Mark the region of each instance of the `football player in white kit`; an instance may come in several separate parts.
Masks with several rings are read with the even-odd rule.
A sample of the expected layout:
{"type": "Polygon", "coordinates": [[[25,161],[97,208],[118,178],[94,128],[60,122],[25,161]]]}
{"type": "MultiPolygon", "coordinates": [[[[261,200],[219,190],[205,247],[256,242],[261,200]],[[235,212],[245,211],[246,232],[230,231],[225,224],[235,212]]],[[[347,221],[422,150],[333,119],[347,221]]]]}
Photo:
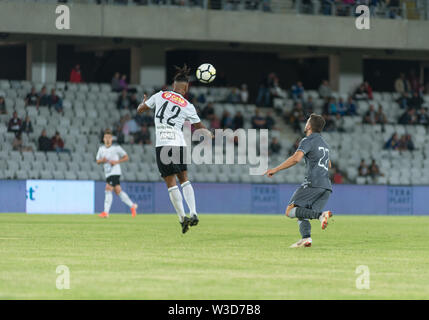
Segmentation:
{"type": "Polygon", "coordinates": [[[109,129],[105,130],[103,139],[104,145],[99,147],[96,157],[97,164],[103,164],[106,178],[104,210],[99,216],[103,218],[109,217],[109,213],[111,206],[113,197],[112,192],[113,190],[117,194],[124,203],[130,207],[131,211],[132,217],[136,217],[137,204],[133,203],[127,194],[121,189],[120,182],[120,178],[121,172],[120,163],[130,160],[129,159],[128,155],[122,147],[118,145],[113,145],[113,138],[112,133],[109,129]]]}
{"type": "Polygon", "coordinates": [[[150,109],[154,109],[155,113],[154,119],[156,131],[156,156],[158,168],[161,175],[165,181],[168,189],[170,199],[178,215],[182,228],[182,233],[186,233],[190,226],[196,226],[199,221],[196,209],[194,190],[187,176],[187,166],[184,157],[186,153],[184,149],[186,145],[183,134],[182,129],[185,120],[189,120],[193,125],[195,129],[206,129],[197,114],[195,107],[183,96],[188,92],[189,70],[186,66],[179,68],[174,78],[173,91],[161,91],[155,94],[148,99],[145,94],[144,100],[137,109],[138,114],[150,109]],[[190,218],[185,215],[182,195],[176,183],[176,175],[181,185],[184,198],[190,210],[190,218]],[[176,156],[172,163],[167,161],[176,156]],[[166,162],[165,156],[169,157],[166,162]]]}

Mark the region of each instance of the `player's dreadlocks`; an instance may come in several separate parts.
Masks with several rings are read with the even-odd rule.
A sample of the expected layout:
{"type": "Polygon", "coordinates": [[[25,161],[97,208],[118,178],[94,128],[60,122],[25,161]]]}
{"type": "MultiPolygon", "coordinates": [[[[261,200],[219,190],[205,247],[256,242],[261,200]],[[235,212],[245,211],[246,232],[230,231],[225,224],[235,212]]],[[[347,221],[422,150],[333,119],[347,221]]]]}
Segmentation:
{"type": "Polygon", "coordinates": [[[174,81],[177,82],[189,82],[189,77],[190,67],[189,69],[185,63],[184,66],[182,68],[175,66],[176,70],[176,74],[174,78],[174,81]]]}

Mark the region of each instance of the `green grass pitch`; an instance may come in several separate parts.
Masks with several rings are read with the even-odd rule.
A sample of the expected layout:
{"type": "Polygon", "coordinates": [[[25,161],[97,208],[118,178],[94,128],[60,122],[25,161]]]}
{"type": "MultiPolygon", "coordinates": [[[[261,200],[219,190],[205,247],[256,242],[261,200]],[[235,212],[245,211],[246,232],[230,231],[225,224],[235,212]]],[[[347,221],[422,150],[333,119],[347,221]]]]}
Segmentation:
{"type": "Polygon", "coordinates": [[[130,215],[112,215],[108,220],[86,215],[46,215],[0,214],[0,299],[429,299],[429,293],[429,234],[429,217],[371,216],[336,216],[326,231],[322,231],[318,222],[313,220],[313,248],[289,249],[289,245],[299,239],[297,222],[280,215],[200,215],[200,225],[191,228],[187,234],[182,235],[175,215],[140,215],[133,220],[130,215]],[[359,264],[368,266],[370,273],[370,289],[356,289],[356,268],[359,264]],[[57,265],[66,265],[70,271],[70,290],[56,289],[57,265]]]}

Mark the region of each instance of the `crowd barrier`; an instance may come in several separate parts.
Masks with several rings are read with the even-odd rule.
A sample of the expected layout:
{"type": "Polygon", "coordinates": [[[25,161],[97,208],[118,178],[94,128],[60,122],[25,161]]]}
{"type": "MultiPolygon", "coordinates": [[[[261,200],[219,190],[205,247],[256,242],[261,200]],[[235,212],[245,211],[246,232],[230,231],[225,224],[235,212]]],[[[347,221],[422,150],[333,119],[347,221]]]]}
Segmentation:
{"type": "MultiPolygon", "coordinates": [[[[78,214],[93,214],[103,211],[105,182],[99,181],[20,180],[0,180],[0,212],[4,213],[9,212],[78,214]]],[[[426,200],[429,193],[429,186],[335,185],[332,194],[326,207],[330,209],[337,214],[368,215],[429,215],[426,200]]],[[[287,204],[297,185],[281,184],[242,184],[220,183],[193,183],[195,192],[198,211],[202,213],[245,213],[278,214],[283,213],[287,204]]],[[[138,213],[173,213],[174,210],[170,202],[165,184],[161,182],[146,183],[142,182],[122,182],[121,186],[129,195],[131,199],[139,205],[138,213]]],[[[128,213],[130,209],[122,203],[118,197],[114,196],[111,213],[128,213]]]]}

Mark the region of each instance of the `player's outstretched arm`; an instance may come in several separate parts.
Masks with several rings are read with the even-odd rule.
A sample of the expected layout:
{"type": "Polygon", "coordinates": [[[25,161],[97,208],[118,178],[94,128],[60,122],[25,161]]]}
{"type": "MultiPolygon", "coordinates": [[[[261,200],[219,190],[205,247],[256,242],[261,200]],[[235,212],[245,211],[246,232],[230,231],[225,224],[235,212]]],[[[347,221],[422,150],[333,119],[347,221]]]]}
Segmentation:
{"type": "Polygon", "coordinates": [[[304,153],[300,150],[298,150],[291,156],[286,160],[278,166],[272,169],[269,169],[263,174],[269,176],[267,177],[271,177],[275,174],[280,171],[291,167],[295,165],[303,159],[304,153]]]}
{"type": "Polygon", "coordinates": [[[144,98],[142,102],[138,107],[137,109],[137,113],[140,114],[150,109],[149,106],[146,105],[147,96],[145,93],[144,98]]]}

